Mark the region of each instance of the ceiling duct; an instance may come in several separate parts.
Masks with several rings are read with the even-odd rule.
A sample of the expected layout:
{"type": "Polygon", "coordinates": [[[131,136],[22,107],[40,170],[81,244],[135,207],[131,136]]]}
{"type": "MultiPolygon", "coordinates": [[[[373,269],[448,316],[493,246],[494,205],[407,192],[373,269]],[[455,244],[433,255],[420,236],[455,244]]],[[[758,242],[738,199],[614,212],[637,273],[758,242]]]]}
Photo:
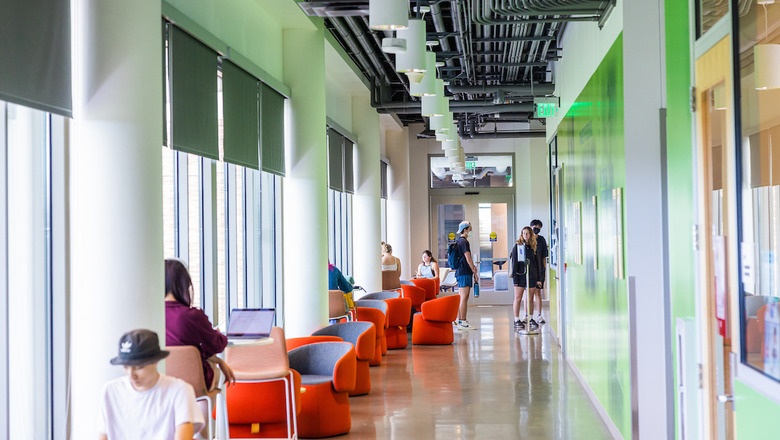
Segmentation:
{"type": "Polygon", "coordinates": [[[305,13],[310,16],[316,16],[329,18],[334,17],[359,16],[365,16],[369,15],[369,0],[327,0],[325,1],[301,1],[298,4],[305,13]]]}

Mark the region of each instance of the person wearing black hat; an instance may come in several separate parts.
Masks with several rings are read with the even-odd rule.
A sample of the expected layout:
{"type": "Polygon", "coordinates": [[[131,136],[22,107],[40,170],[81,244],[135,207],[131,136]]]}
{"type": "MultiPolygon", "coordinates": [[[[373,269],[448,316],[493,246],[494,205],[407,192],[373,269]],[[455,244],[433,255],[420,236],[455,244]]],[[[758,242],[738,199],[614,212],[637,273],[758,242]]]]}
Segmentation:
{"type": "Polygon", "coordinates": [[[136,329],[123,334],[119,340],[118,355],[110,360],[110,364],[124,366],[125,376],[112,380],[104,386],[101,399],[98,431],[100,440],[140,439],[151,440],[190,440],[204,426],[204,418],[196,401],[193,387],[179,379],[159,374],[156,363],[168,356],[169,352],[160,349],[158,337],[155,332],[144,329],[136,329]]]}

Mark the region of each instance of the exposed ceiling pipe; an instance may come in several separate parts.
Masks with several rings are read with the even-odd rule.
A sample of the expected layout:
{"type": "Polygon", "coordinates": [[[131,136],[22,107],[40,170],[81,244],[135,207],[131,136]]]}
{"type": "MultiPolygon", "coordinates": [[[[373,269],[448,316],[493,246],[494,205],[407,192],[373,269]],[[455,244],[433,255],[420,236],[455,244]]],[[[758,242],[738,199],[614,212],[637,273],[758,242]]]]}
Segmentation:
{"type": "MultiPolygon", "coordinates": [[[[441,8],[439,3],[434,3],[430,5],[430,12],[431,16],[434,26],[435,31],[438,33],[445,33],[446,31],[444,21],[441,14],[441,8]]],[[[439,40],[442,52],[450,52],[450,47],[449,40],[447,36],[439,36],[439,40]]],[[[448,66],[454,66],[454,60],[449,59],[444,63],[448,66]]]]}
{"type": "Polygon", "coordinates": [[[493,139],[516,138],[546,138],[546,131],[535,130],[537,131],[526,131],[504,132],[474,133],[470,133],[470,139],[493,139]]]}
{"type": "MultiPolygon", "coordinates": [[[[395,65],[388,52],[380,51],[385,61],[384,65],[388,67],[389,70],[391,70],[397,79],[398,82],[403,85],[408,94],[410,92],[409,86],[407,83],[402,77],[401,73],[396,71],[391,67],[395,65]]],[[[369,33],[372,37],[377,47],[381,47],[381,41],[379,37],[379,33],[369,31],[369,33]]],[[[366,29],[369,29],[369,24],[368,20],[364,15],[361,19],[366,29]]]]}
{"type": "Polygon", "coordinates": [[[528,84],[509,84],[489,85],[475,86],[453,85],[448,86],[448,90],[452,93],[487,94],[494,94],[500,91],[513,94],[521,94],[539,96],[550,95],[554,93],[556,87],[551,83],[537,83],[532,85],[528,84]]]}
{"type": "Polygon", "coordinates": [[[338,17],[331,17],[330,21],[336,30],[349,47],[353,54],[359,61],[362,65],[361,67],[375,80],[379,78],[380,74],[376,71],[374,67],[368,60],[364,54],[359,48],[357,44],[347,28],[344,25],[338,17]]]}
{"type": "MultiPolygon", "coordinates": [[[[391,81],[383,67],[383,63],[378,58],[377,51],[367,35],[368,32],[364,31],[358,24],[354,18],[350,17],[345,17],[343,20],[352,32],[353,35],[356,36],[360,44],[374,68],[379,74],[382,80],[386,84],[390,84],[391,81]]],[[[341,20],[338,18],[332,18],[331,20],[335,22],[341,20]]]]}
{"type": "MultiPolygon", "coordinates": [[[[533,113],[533,103],[505,104],[499,104],[485,103],[479,104],[472,101],[450,101],[451,112],[458,113],[491,114],[508,112],[511,113],[533,113]],[[453,104],[462,104],[456,106],[453,104]]],[[[412,114],[418,114],[421,110],[421,104],[418,102],[405,102],[403,103],[397,103],[377,104],[376,108],[378,112],[383,113],[412,114]]]]}
{"type": "Polygon", "coordinates": [[[461,17],[459,9],[461,7],[460,2],[456,0],[452,0],[450,3],[450,8],[452,16],[453,30],[457,33],[456,44],[456,49],[464,55],[464,57],[460,62],[466,73],[468,81],[472,81],[474,77],[474,73],[470,66],[473,61],[473,57],[471,51],[471,45],[466,43],[464,35],[463,27],[461,24],[461,17]]]}

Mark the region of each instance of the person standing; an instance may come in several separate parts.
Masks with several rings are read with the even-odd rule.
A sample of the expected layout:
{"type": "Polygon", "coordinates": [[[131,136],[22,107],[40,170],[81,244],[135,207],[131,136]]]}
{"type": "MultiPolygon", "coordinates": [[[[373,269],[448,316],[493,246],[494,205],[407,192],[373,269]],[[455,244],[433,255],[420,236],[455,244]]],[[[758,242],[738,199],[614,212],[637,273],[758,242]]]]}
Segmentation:
{"type": "Polygon", "coordinates": [[[544,283],[546,271],[546,260],[548,256],[548,246],[544,237],[539,235],[544,224],[539,219],[535,219],[530,222],[530,225],[536,238],[537,244],[536,249],[541,264],[540,269],[542,274],[541,283],[538,289],[534,289],[537,300],[538,300],[539,310],[536,320],[540,325],[546,322],[542,313],[542,291],[544,288],[544,283]]]}
{"type": "Polygon", "coordinates": [[[470,222],[464,220],[459,224],[458,231],[459,237],[456,243],[458,251],[461,256],[460,260],[456,268],[456,278],[459,290],[460,300],[458,319],[458,328],[462,330],[469,330],[476,329],[467,322],[467,310],[469,297],[473,283],[478,281],[478,275],[472,259],[468,237],[472,229],[470,222]]]}
{"type": "Polygon", "coordinates": [[[533,319],[534,301],[534,296],[543,283],[544,273],[540,270],[541,264],[538,252],[538,245],[535,239],[535,235],[530,227],[525,227],[512,250],[509,259],[510,263],[509,272],[512,275],[515,293],[513,305],[514,317],[514,326],[521,329],[525,328],[527,316],[524,312],[521,318],[522,302],[525,290],[528,289],[528,312],[532,315],[528,323],[529,330],[538,330],[538,323],[533,319]],[[519,253],[518,248],[523,245],[527,263],[519,260],[519,253]],[[526,285],[526,275],[528,279],[528,285],[526,285]]]}
{"type": "Polygon", "coordinates": [[[192,386],[180,379],[160,374],[157,369],[157,363],[168,356],[169,352],[160,349],[158,337],[155,332],[143,328],[126,332],[120,338],[118,355],[110,360],[111,365],[120,365],[124,367],[125,375],[109,382],[103,387],[98,422],[98,440],[190,440],[204,425],[203,415],[195,399],[195,394],[192,386]]]}

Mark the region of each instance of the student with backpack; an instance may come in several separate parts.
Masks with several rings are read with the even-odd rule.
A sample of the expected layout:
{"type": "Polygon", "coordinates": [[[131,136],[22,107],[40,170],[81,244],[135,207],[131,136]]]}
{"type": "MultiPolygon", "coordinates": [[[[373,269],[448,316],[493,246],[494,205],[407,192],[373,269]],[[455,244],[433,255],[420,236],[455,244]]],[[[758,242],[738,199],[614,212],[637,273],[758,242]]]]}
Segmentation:
{"type": "Polygon", "coordinates": [[[470,245],[468,241],[468,236],[472,229],[470,222],[464,220],[459,224],[458,233],[460,236],[457,241],[449,246],[448,253],[448,265],[457,272],[455,274],[458,285],[460,298],[460,302],[457,325],[459,330],[471,330],[476,328],[470,325],[466,319],[469,295],[474,282],[478,282],[476,269],[473,262],[470,250],[470,245]]]}

